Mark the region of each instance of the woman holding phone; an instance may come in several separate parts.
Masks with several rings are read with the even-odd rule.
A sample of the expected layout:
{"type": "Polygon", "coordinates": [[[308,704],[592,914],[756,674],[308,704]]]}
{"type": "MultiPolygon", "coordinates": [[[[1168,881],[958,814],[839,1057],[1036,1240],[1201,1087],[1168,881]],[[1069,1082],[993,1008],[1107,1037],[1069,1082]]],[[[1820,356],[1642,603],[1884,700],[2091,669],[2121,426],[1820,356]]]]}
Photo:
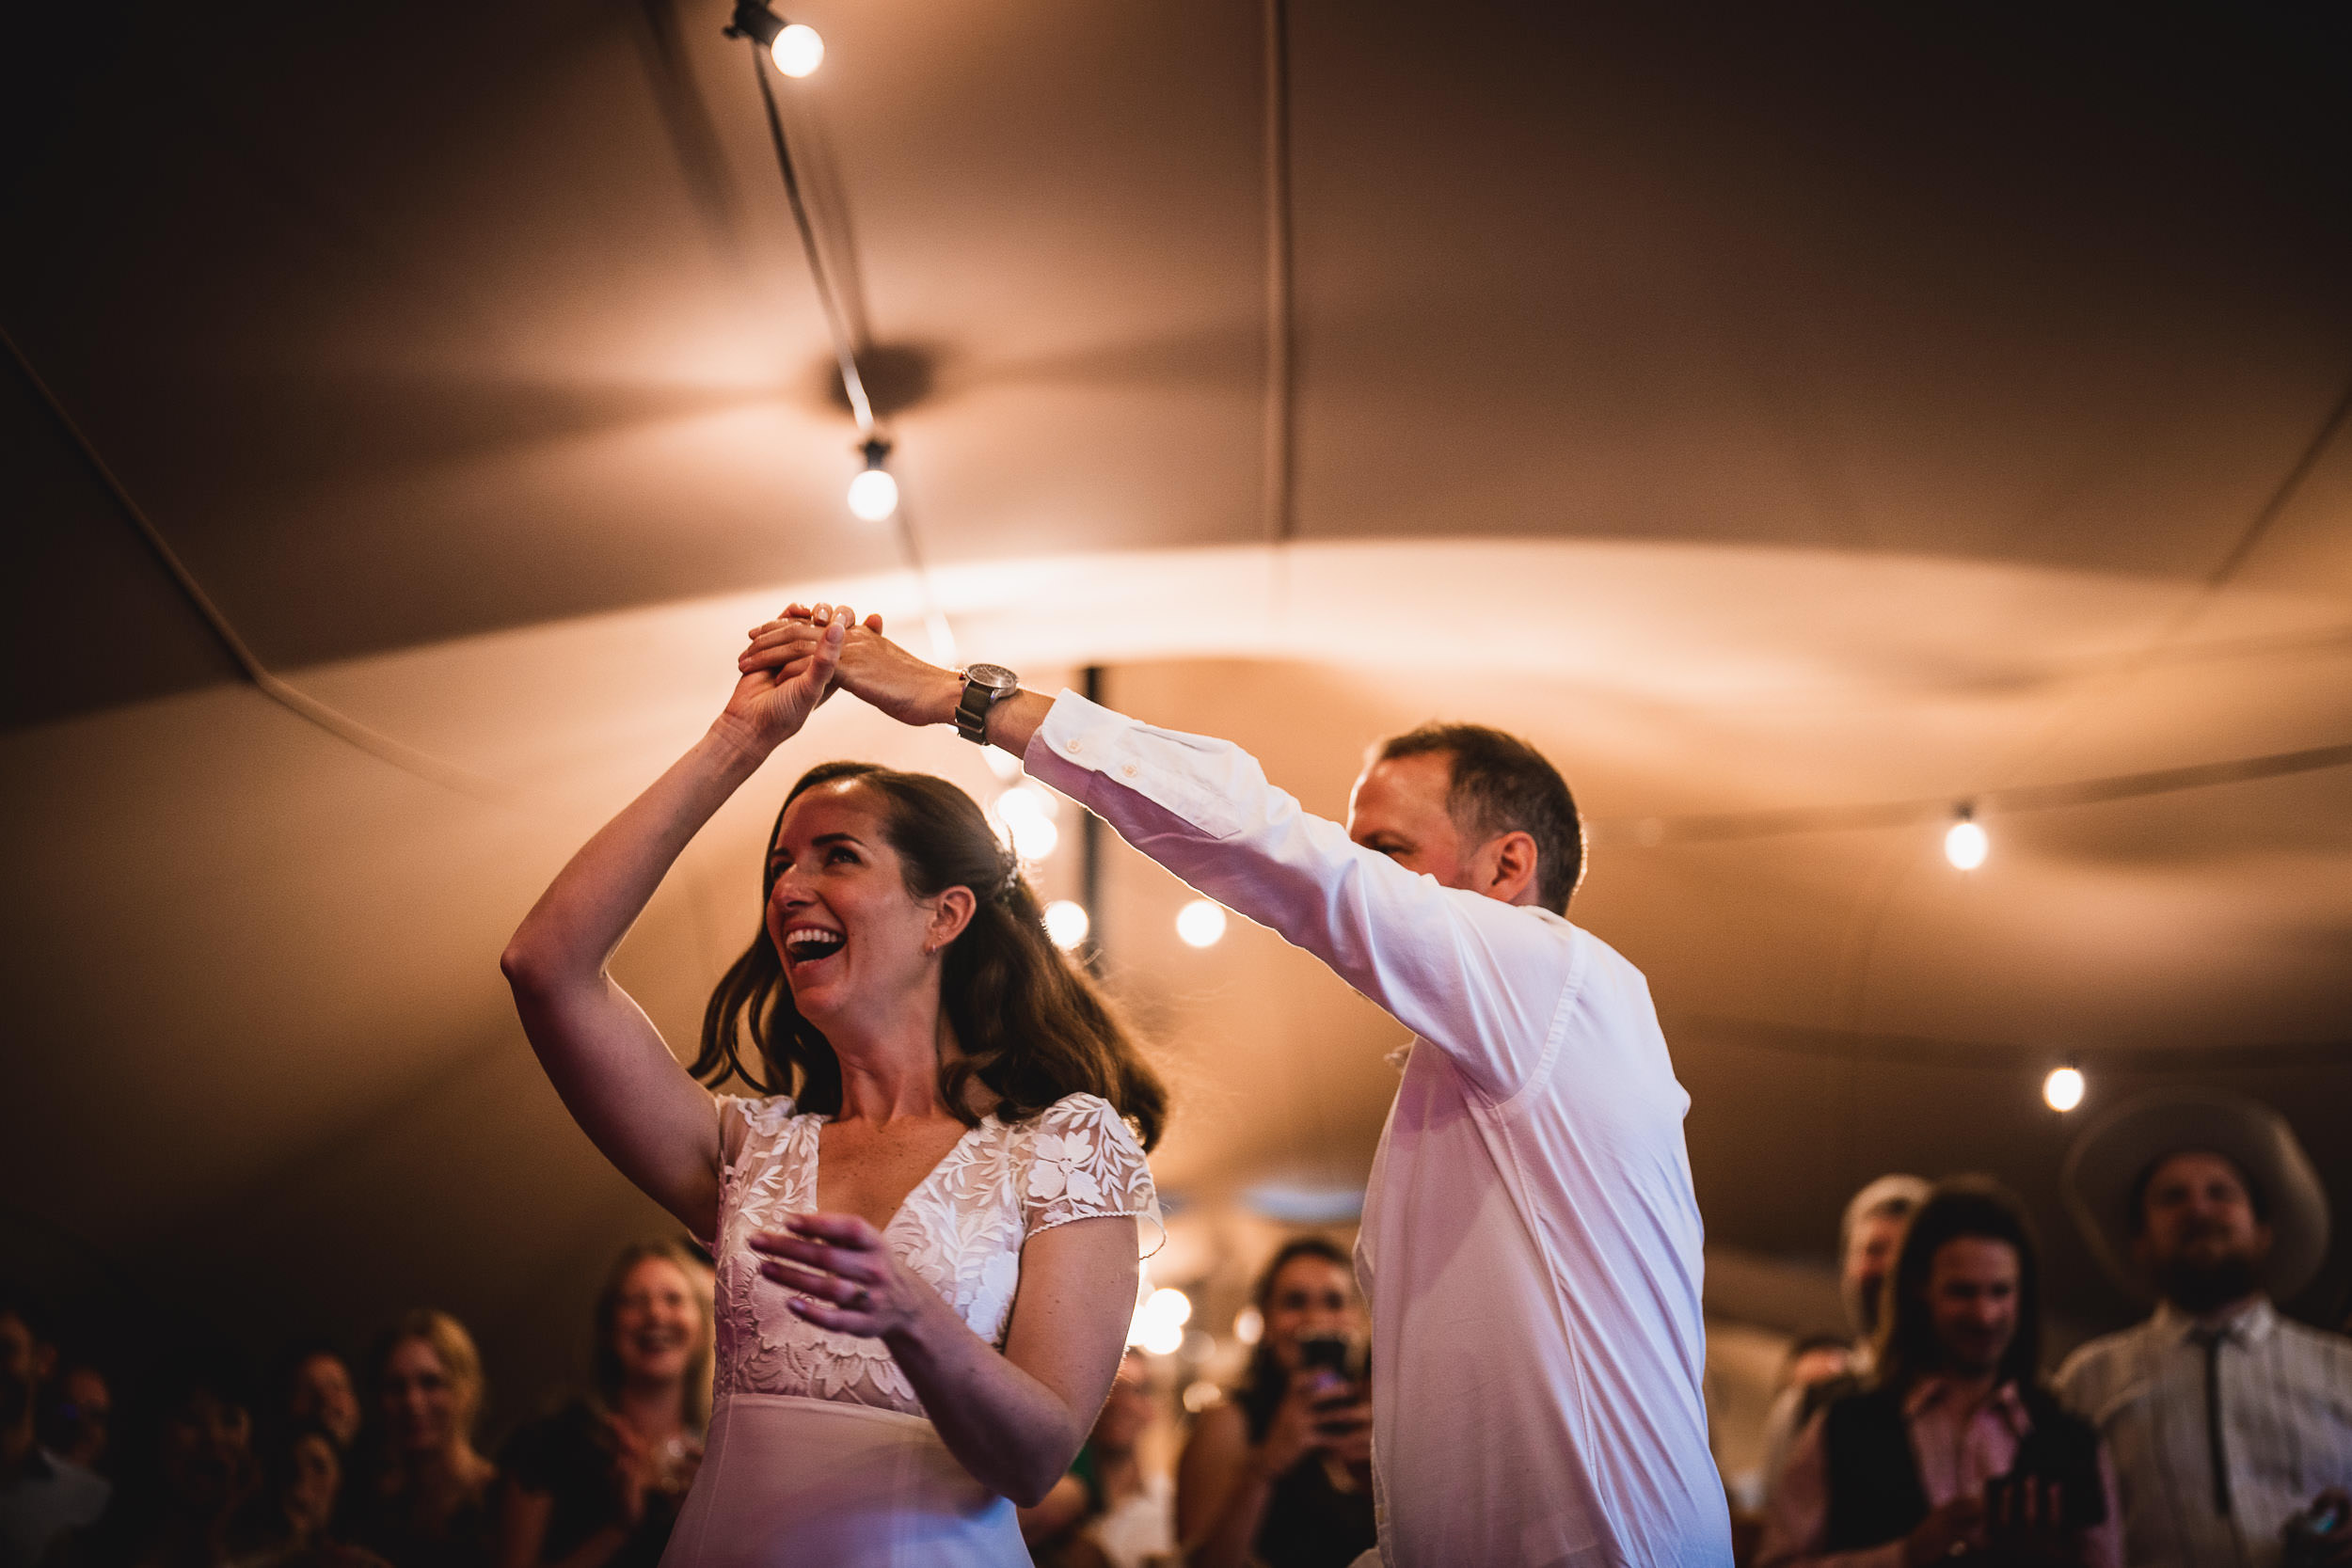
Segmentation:
{"type": "Polygon", "coordinates": [[[811,768],[789,791],[763,860],[763,929],[713,991],[691,1070],[606,971],[611,956],[690,838],[828,696],[851,610],[818,605],[816,654],[792,660],[747,650],[727,706],[700,741],[574,856],[516,933],[502,961],[532,1046],[575,1119],[621,1171],[711,1246],[717,1268],[715,1396],[705,1457],[663,1560],[674,1568],[759,1568],[787,1563],[1010,1568],[1026,1563],[1013,1506],[1041,1498],[1078,1452],[1119,1366],[1137,1286],[1138,1227],[1159,1224],[1144,1154],[1165,1111],[1160,1084],[1090,984],[1047,939],[1037,901],[971,797],[942,780],[850,762],[811,768]],[[702,1086],[739,1073],[763,1093],[715,1099],[702,1086]]]}
{"type": "Polygon", "coordinates": [[[1352,1370],[1359,1365],[1365,1324],[1348,1255],[1329,1242],[1309,1236],[1281,1246],[1260,1276],[1253,1296],[1263,1325],[1242,1387],[1200,1416],[1179,1463],[1176,1525],[1189,1568],[1343,1568],[1377,1543],[1370,1473],[1371,1409],[1367,1390],[1352,1370]]]}

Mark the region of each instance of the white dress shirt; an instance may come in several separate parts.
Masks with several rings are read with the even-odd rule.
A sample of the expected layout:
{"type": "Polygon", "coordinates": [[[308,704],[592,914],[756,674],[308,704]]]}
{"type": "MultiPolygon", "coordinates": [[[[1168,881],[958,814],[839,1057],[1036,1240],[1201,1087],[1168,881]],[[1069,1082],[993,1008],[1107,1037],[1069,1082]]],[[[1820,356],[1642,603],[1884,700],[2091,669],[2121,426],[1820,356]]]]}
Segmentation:
{"type": "Polygon", "coordinates": [[[1374,1324],[1375,1477],[1384,1560],[1393,1568],[1545,1568],[1606,1564],[1729,1564],[1727,1503],[1708,1449],[1702,1388],[1701,1227],[1681,1130],[1690,1099],[1676,1079],[1643,976],[1613,951],[1556,914],[1441,886],[1351,842],[1340,825],[1309,815],[1234,745],[1139,724],[1063,691],[1026,752],[1028,771],[1105,817],[1127,841],[1198,889],[1312,953],[1416,1034],[1375,1163],[1357,1252],[1374,1324]]]}
{"type": "Polygon", "coordinates": [[[2222,1429],[2231,1512],[2216,1512],[2206,1406],[2206,1349],[2191,1338],[2196,1321],[2168,1304],[2141,1325],[2082,1345],[2059,1370],[2056,1386],[2071,1406],[2099,1427],[2117,1469],[2125,1529],[2125,1560],[2134,1568],[2272,1568],[2281,1560],[2280,1528],[2327,1487],[2352,1489],[2352,1341],[2281,1319],[2267,1301],[2258,1301],[2231,1323],[2219,1350],[2222,1429]]]}

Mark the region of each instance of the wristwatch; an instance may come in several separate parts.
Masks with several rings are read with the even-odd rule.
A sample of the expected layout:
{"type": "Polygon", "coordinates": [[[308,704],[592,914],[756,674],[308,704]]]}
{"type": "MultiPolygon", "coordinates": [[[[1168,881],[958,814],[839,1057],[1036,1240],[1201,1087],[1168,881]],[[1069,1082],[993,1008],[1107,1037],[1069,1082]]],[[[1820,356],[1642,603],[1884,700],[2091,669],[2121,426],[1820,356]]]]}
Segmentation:
{"type": "Polygon", "coordinates": [[[977,663],[962,669],[963,689],[953,719],[959,734],[978,745],[987,743],[986,723],[992,706],[1019,690],[1019,677],[1015,672],[1003,666],[988,663],[977,663]]]}

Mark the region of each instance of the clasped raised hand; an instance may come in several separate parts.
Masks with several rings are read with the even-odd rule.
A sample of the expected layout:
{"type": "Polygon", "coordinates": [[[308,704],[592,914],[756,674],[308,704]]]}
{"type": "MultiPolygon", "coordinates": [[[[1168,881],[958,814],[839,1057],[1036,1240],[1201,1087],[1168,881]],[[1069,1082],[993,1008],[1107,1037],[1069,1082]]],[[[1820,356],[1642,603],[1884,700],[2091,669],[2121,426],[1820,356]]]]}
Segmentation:
{"type": "Polygon", "coordinates": [[[962,686],[956,674],[920,659],[883,635],[883,619],[876,613],[859,623],[847,607],[792,604],[776,619],[753,628],[738,664],[747,680],[770,672],[777,683],[795,681],[825,660],[826,696],[835,687],[844,689],[902,723],[923,725],[951,721],[962,686]],[[829,641],[838,627],[838,641],[829,641]]]}

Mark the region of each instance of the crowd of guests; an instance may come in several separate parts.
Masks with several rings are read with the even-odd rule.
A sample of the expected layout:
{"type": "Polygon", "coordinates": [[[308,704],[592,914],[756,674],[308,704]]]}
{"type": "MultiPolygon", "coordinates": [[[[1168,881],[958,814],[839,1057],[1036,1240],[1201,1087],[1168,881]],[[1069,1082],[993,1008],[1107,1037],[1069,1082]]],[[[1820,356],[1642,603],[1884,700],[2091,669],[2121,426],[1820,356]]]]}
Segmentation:
{"type": "Polygon", "coordinates": [[[710,1405],[711,1292],[707,1264],[680,1243],[635,1243],[619,1256],[595,1305],[595,1357],[589,1392],[516,1431],[494,1460],[474,1446],[485,1385],[481,1359],[468,1329],[446,1312],[414,1309],[392,1322],[356,1369],[332,1348],[306,1347],[260,1380],[231,1350],[209,1342],[169,1347],[136,1384],[116,1424],[106,1378],[94,1365],[59,1366],[56,1327],[31,1296],[0,1296],[0,1568],[652,1568],[693,1474],[710,1405]]]}
{"type": "MultiPolygon", "coordinates": [[[[2087,1137],[2069,1164],[2070,1196],[2096,1254],[2159,1302],[2141,1325],[2084,1345],[2044,1375],[2039,1243],[2017,1198],[1991,1179],[1884,1176],[1854,1195],[1838,1229],[1842,1296],[1855,1335],[1797,1340],[1766,1429],[1768,1498],[1740,1548],[1756,1568],[1918,1568],[1941,1560],[2093,1568],[2165,1564],[2296,1568],[2352,1564],[2352,1340],[2285,1320],[2271,1301],[2308,1278],[2326,1248],[2327,1209],[2308,1162],[2277,1115],[2246,1101],[2187,1094],[2147,1102],[2087,1137]]],[[[713,1335],[709,1266],[686,1244],[654,1241],[624,1249],[596,1301],[587,1391],[513,1433],[494,1458],[474,1447],[485,1380],[473,1339],[450,1315],[422,1309],[399,1316],[356,1368],[326,1347],[306,1347],[257,1386],[233,1356],[199,1346],[165,1356],[118,1415],[99,1367],[58,1356],[56,1328],[29,1297],[0,1294],[0,1568],[652,1568],[695,1474],[710,1413],[713,1335]]],[[[1259,1336],[1236,1385],[1192,1419],[1171,1478],[1142,1451],[1162,1406],[1144,1356],[1132,1351],[1072,1472],[1022,1518],[1023,1536],[1046,1568],[1342,1568],[1375,1544],[1363,1309],[1346,1252],[1312,1236],[1281,1246],[1254,1288],[1259,1336]]]]}
{"type": "Polygon", "coordinates": [[[2306,1154],[2277,1113],[2238,1098],[2180,1090],[2134,1101],[2088,1130],[2068,1156],[2065,1195],[2091,1251],[2119,1282],[2155,1298],[2154,1313],[2137,1326],[2082,1344],[2049,1376],[2043,1370],[2041,1250],[2017,1196],[1986,1177],[1937,1182],[1890,1174],[1855,1194],[1841,1225],[1842,1292],[1858,1338],[1800,1340],[1766,1432],[1768,1502],[1748,1547],[1756,1568],[1915,1568],[1944,1560],[2091,1568],[2311,1568],[2352,1564],[2352,1338],[2284,1319],[2273,1304],[2309,1282],[2328,1248],[2328,1206],[2306,1154]]]}

